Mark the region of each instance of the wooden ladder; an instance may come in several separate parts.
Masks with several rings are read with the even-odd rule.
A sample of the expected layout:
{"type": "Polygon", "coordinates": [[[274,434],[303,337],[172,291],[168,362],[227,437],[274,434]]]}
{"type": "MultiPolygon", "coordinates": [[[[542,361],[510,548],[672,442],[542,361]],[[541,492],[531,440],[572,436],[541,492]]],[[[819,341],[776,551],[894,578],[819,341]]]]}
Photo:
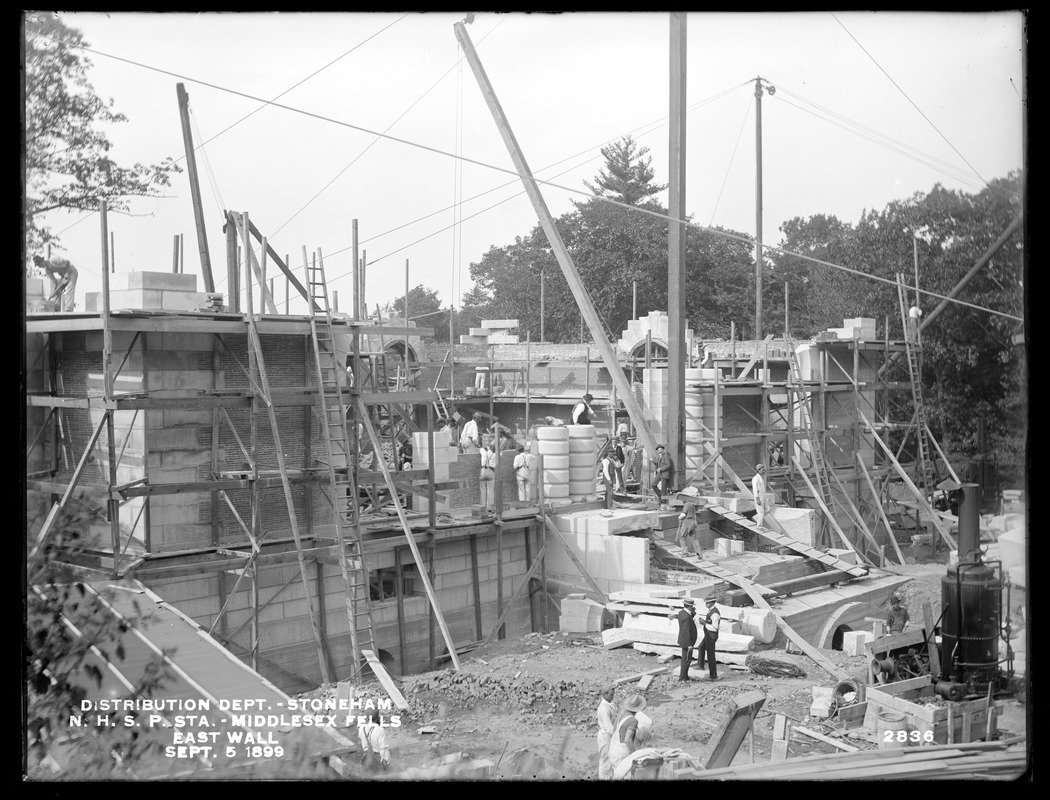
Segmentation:
{"type": "Polygon", "coordinates": [[[903,275],[898,272],[897,277],[899,306],[905,338],[905,343],[914,410],[918,453],[917,474],[918,479],[917,484],[928,492],[937,484],[937,476],[935,466],[931,458],[931,448],[927,432],[927,424],[922,387],[921,364],[919,358],[921,350],[921,336],[917,321],[915,327],[915,336],[913,340],[909,326],[905,285],[903,275]]]}
{"type": "Polygon", "coordinates": [[[345,596],[355,671],[361,668],[362,650],[376,651],[371,609],[369,579],[363,556],[357,505],[358,496],[354,478],[354,468],[357,458],[356,446],[352,447],[347,428],[347,409],[343,399],[343,388],[346,382],[345,367],[338,358],[322,258],[318,257],[314,264],[306,264],[308,290],[312,301],[310,321],[317,381],[319,389],[323,439],[326,447],[328,478],[328,494],[335,522],[340,568],[346,589],[345,596]]]}

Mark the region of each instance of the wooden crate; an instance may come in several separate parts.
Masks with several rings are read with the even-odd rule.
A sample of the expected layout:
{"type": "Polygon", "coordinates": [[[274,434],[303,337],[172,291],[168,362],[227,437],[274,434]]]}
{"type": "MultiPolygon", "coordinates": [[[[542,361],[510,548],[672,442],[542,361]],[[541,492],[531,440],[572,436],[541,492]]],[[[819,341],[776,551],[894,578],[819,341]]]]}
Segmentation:
{"type": "Polygon", "coordinates": [[[954,733],[951,740],[954,744],[986,739],[989,729],[989,714],[991,714],[990,728],[992,735],[996,731],[994,707],[987,698],[935,706],[926,706],[927,701],[936,697],[930,677],[926,676],[919,678],[887,684],[877,687],[868,687],[864,720],[864,727],[877,731],[877,720],[879,712],[886,710],[904,714],[909,734],[914,731],[919,733],[919,743],[932,744],[949,744],[949,717],[954,733]],[[927,734],[932,732],[932,741],[927,741],[927,734]]]}

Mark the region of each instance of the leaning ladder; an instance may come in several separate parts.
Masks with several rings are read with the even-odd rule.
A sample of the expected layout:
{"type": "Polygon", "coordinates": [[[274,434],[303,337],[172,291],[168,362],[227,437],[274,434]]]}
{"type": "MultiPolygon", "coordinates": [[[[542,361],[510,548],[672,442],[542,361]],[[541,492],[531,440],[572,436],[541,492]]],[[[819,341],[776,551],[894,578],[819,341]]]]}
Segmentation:
{"type": "Polygon", "coordinates": [[[936,475],[931,458],[931,449],[927,432],[927,423],[922,390],[922,378],[919,357],[921,346],[921,336],[917,321],[915,327],[915,338],[913,342],[909,325],[905,287],[903,274],[897,273],[899,307],[905,336],[905,343],[914,409],[918,455],[917,473],[918,479],[917,483],[925,490],[929,491],[932,484],[936,484],[936,475]]]}
{"type": "Polygon", "coordinates": [[[342,387],[346,384],[345,366],[339,363],[322,259],[318,258],[313,264],[306,263],[307,283],[312,302],[310,320],[324,440],[326,448],[329,498],[335,521],[340,568],[346,588],[345,595],[355,670],[360,668],[363,649],[376,652],[371,611],[369,582],[363,556],[353,469],[357,454],[351,446],[347,428],[347,410],[342,398],[342,387]]]}

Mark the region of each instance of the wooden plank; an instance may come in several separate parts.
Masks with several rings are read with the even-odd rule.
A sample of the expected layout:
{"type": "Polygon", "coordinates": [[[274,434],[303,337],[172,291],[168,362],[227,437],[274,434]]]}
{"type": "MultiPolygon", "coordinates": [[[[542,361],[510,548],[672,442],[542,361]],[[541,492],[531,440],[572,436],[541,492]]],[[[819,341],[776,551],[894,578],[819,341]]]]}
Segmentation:
{"type": "Polygon", "coordinates": [[[637,686],[639,691],[643,691],[647,689],[654,680],[655,676],[651,674],[645,675],[638,681],[637,686]]]}
{"type": "Polygon", "coordinates": [[[840,668],[821,654],[817,649],[791,628],[785,621],[754,588],[751,584],[744,579],[740,579],[738,585],[748,593],[755,605],[773,612],[777,620],[778,625],[788,638],[801,648],[815,663],[838,680],[849,680],[850,676],[848,672],[840,668]]]}
{"type": "MultiPolygon", "coordinates": [[[[750,360],[746,364],[740,374],[733,379],[736,381],[743,381],[757,362],[760,354],[764,351],[756,347],[755,352],[750,360]]],[[[764,338],[763,343],[767,343],[773,340],[773,334],[769,334],[764,338]]]]}
{"type": "Polygon", "coordinates": [[[736,513],[717,505],[708,505],[706,509],[781,546],[787,547],[800,554],[818,560],[827,565],[848,573],[856,577],[865,577],[868,573],[867,569],[841,560],[810,546],[758,524],[736,513]]]}
{"type": "Polygon", "coordinates": [[[636,639],[629,637],[620,639],[616,639],[604,644],[602,649],[607,650],[616,649],[620,647],[629,646],[635,643],[636,639]]]}
{"type": "Polygon", "coordinates": [[[369,666],[397,708],[401,710],[405,710],[409,707],[406,700],[378,658],[372,650],[367,649],[363,649],[362,654],[365,658],[369,666]]]}
{"type": "Polygon", "coordinates": [[[924,643],[927,639],[922,631],[916,630],[903,633],[886,636],[865,643],[865,648],[872,656],[876,656],[887,653],[892,650],[924,643]]]}
{"type": "Polygon", "coordinates": [[[523,577],[509,600],[506,604],[483,644],[489,644],[503,625],[512,610],[514,602],[520,597],[539,568],[546,553],[548,542],[545,541],[532,565],[523,577]]]}
{"type": "Polygon", "coordinates": [[[616,686],[626,683],[635,682],[647,675],[656,676],[668,672],[671,668],[664,666],[643,672],[634,674],[617,679],[613,681],[613,685],[616,686]]]}
{"type": "Polygon", "coordinates": [[[734,698],[735,709],[727,713],[709,740],[708,753],[705,763],[706,769],[715,769],[730,765],[752,724],[754,719],[766,700],[766,695],[760,691],[748,691],[734,698]]]}
{"type": "Polygon", "coordinates": [[[884,442],[862,412],[857,411],[864,424],[868,427],[871,434],[874,439],[884,451],[894,469],[902,479],[920,505],[922,509],[933,522],[935,528],[952,550],[958,550],[957,543],[947,530],[947,526],[938,523],[939,517],[926,500],[922,493],[915,485],[894,455],[892,451],[884,442]]]}
{"type": "Polygon", "coordinates": [[[785,760],[787,756],[791,729],[786,717],[782,714],[777,713],[774,718],[773,737],[771,755],[771,761],[775,762],[785,760]]]}
{"type": "Polygon", "coordinates": [[[793,730],[806,736],[825,743],[845,752],[858,752],[860,748],[848,744],[834,739],[823,734],[801,726],[794,726],[793,730]]]}

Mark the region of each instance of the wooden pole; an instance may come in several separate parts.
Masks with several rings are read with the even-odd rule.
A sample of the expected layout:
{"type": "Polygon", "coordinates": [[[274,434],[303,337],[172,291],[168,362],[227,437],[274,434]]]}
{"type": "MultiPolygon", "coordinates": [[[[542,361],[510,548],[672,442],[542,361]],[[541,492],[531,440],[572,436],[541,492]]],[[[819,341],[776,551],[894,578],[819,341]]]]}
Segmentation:
{"type": "MultiPolygon", "coordinates": [[[[290,314],[290,283],[289,276],[285,274],[285,315],[290,314]]],[[[285,256],[285,263],[290,266],[290,255],[286,253],[285,256]]],[[[308,312],[310,310],[308,304],[308,312]]]]}
{"type": "Polygon", "coordinates": [[[188,175],[201,263],[201,267],[206,292],[213,293],[215,289],[212,275],[208,243],[195,158],[195,153],[188,115],[188,97],[184,84],[180,82],[176,86],[185,149],[188,175]]]}
{"type": "Polygon", "coordinates": [[[685,401],[684,374],[688,357],[685,336],[685,271],[687,227],[685,223],[686,177],[686,97],[687,23],[686,14],[671,12],[670,16],[669,181],[669,222],[667,295],[668,299],[668,333],[667,414],[666,444],[668,452],[677,466],[674,489],[680,485],[685,465],[684,408],[685,401]]]}
{"type": "Polygon", "coordinates": [[[763,262],[763,234],[762,230],[763,218],[762,146],[762,85],[761,78],[755,78],[756,120],[756,229],[755,248],[755,277],[756,283],[755,306],[755,327],[752,338],[758,340],[763,339],[763,276],[762,272],[763,262]]]}
{"type": "Polygon", "coordinates": [[[522,178],[525,189],[579,308],[602,355],[604,363],[624,398],[629,414],[634,421],[644,445],[654,452],[657,443],[647,424],[641,407],[631,393],[625,375],[617,372],[615,352],[605,333],[601,322],[575,265],[564,243],[529,167],[523,155],[464,26],[461,21],[454,26],[455,33],[487,103],[517,171],[522,178]]]}
{"type": "Polygon", "coordinates": [[[226,236],[227,282],[227,290],[226,307],[230,312],[239,313],[240,309],[239,286],[239,264],[237,234],[237,227],[231,214],[227,216],[226,236]]]}
{"type": "Polygon", "coordinates": [[[360,268],[358,246],[358,223],[357,219],[352,219],[352,280],[353,284],[352,307],[352,316],[359,321],[362,317],[363,308],[361,303],[360,290],[360,279],[359,274],[360,268]]]}
{"type": "Polygon", "coordinates": [[[179,237],[176,233],[173,238],[173,253],[172,274],[178,274],[179,258],[179,237]]]}
{"type": "Polygon", "coordinates": [[[360,419],[365,426],[365,430],[377,455],[377,461],[391,495],[392,502],[420,573],[420,577],[435,614],[450,655],[457,671],[461,669],[458,657],[455,651],[455,644],[438,607],[434,590],[405,514],[400,502],[396,486],[384,459],[378,456],[382,453],[381,445],[371,420],[368,415],[368,410],[363,398],[358,396],[357,400],[360,419]]]}
{"type": "Polygon", "coordinates": [[[397,602],[397,613],[399,656],[401,675],[407,674],[406,636],[404,614],[403,572],[402,555],[402,546],[394,547],[395,573],[395,590],[397,602]]]}
{"type": "MultiPolygon", "coordinates": [[[[112,332],[110,314],[110,293],[109,274],[105,267],[109,262],[108,244],[109,240],[108,223],[108,203],[103,199],[100,204],[102,281],[103,309],[103,350],[102,359],[105,400],[112,401],[115,384],[112,373],[112,332]]],[[[113,577],[119,574],[120,551],[120,526],[119,517],[120,501],[109,491],[107,501],[113,559],[113,577]]],[[[118,484],[116,459],[115,414],[114,410],[105,410],[107,437],[108,476],[110,489],[118,484]]]]}
{"type": "Polygon", "coordinates": [[[110,231],[110,249],[109,253],[110,257],[110,272],[115,274],[115,239],[114,232],[110,231]]]}
{"type": "Polygon", "coordinates": [[[541,269],[540,292],[540,342],[546,341],[545,334],[545,309],[544,305],[545,301],[545,271],[541,269]]]}
{"type": "Polygon", "coordinates": [[[185,274],[184,263],[184,256],[185,252],[184,241],[184,235],[180,233],[179,236],[179,274],[185,274]]]}
{"type": "Polygon", "coordinates": [[[527,331],[526,336],[525,397],[525,431],[527,437],[528,435],[530,422],[531,368],[531,331],[527,331]]]}
{"type": "Polygon", "coordinates": [[[473,596],[473,601],[475,616],[475,621],[476,639],[481,640],[483,636],[482,617],[482,608],[480,594],[480,582],[477,543],[477,538],[476,534],[471,534],[469,538],[471,562],[471,569],[473,596]]]}

